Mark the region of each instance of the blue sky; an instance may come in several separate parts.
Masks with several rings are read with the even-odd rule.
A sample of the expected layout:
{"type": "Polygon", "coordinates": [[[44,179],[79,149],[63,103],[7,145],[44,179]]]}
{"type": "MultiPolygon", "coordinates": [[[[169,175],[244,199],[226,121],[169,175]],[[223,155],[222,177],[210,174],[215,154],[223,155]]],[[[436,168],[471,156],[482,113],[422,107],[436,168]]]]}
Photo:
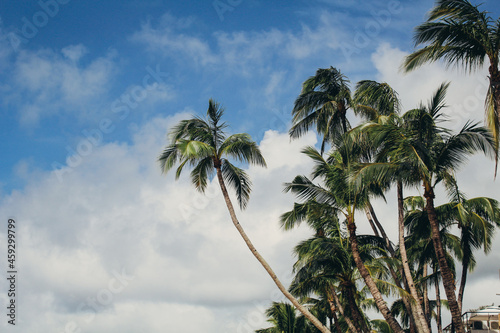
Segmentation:
{"type": "MultiPolygon", "coordinates": [[[[413,50],[412,29],[423,21],[434,1],[268,1],[246,0],[197,1],[112,1],[45,0],[39,1],[4,1],[0,6],[0,78],[1,120],[0,209],[3,221],[12,216],[20,221],[20,271],[23,277],[20,319],[23,332],[47,331],[62,331],[69,322],[91,332],[109,332],[113,328],[132,333],[140,327],[149,332],[163,332],[166,324],[174,331],[234,332],[238,327],[262,328],[265,322],[250,319],[279,296],[235,234],[216,190],[205,198],[192,190],[186,176],[175,183],[172,176],[162,176],[155,160],[165,143],[167,129],[179,120],[192,114],[204,115],[210,97],[224,105],[231,132],[248,132],[260,144],[270,167],[266,170],[248,169],[255,186],[250,205],[242,215],[242,222],[286,281],[292,263],[291,248],[309,233],[306,229],[286,234],[277,227],[277,217],[289,208],[294,199],[282,193],[282,184],[300,173],[308,174],[310,164],[299,152],[304,145],[317,143],[313,134],[291,143],[287,136],[291,110],[302,83],[319,68],[336,67],[349,77],[352,88],[361,79],[385,80],[398,91],[407,110],[426,100],[442,81],[452,81],[448,96],[451,127],[459,127],[468,119],[482,122],[486,69],[470,75],[436,64],[425,66],[420,71],[403,76],[398,70],[403,57],[413,50]],[[126,270],[131,277],[110,303],[103,302],[94,310],[87,299],[105,295],[117,273],[126,270]],[[135,326],[130,316],[136,311],[145,318],[142,326],[135,326]],[[189,317],[189,327],[174,329],[189,317]]],[[[463,169],[460,180],[470,196],[485,195],[500,199],[497,182],[492,179],[493,162],[479,156],[463,169]]],[[[499,251],[493,251],[471,277],[470,307],[496,301],[480,286],[497,283],[499,251]]],[[[379,203],[380,215],[394,222],[394,212],[385,203],[379,203]]],[[[499,17],[499,3],[487,1],[480,7],[499,17]]],[[[6,248],[4,229],[0,229],[0,248],[6,248]]],[[[0,300],[8,300],[2,292],[0,300]]]]}

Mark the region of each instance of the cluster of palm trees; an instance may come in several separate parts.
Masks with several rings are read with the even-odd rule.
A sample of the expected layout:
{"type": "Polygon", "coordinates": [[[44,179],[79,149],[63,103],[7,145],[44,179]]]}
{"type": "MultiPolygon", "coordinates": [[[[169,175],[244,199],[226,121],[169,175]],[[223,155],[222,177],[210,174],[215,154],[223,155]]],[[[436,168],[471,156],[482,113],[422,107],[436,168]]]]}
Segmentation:
{"type": "Polygon", "coordinates": [[[475,69],[487,58],[490,63],[490,87],[487,97],[487,128],[468,122],[456,133],[446,128],[444,112],[446,93],[449,83],[442,84],[427,103],[402,113],[397,92],[387,84],[367,80],[359,82],[352,93],[347,77],[334,67],[320,69],[305,82],[292,110],[293,122],[289,135],[295,139],[313,128],[322,139],[320,148],[307,147],[302,150],[315,164],[310,176],[300,175],[284,186],[286,190],[296,195],[299,200],[290,211],[283,214],[280,221],[284,229],[290,229],[301,223],[308,223],[314,235],[296,246],[295,276],[290,287],[286,288],[248,238],[237,218],[227,187],[234,189],[240,208],[245,208],[250,194],[251,182],[244,170],[231,163],[229,159],[265,166],[265,161],[256,143],[246,134],[226,135],[222,107],[210,99],[206,118],[196,117],[182,121],[170,131],[170,142],[159,158],[163,173],[177,165],[176,178],[187,164],[192,167],[191,178],[194,186],[203,193],[210,178],[217,178],[233,223],[252,253],[291,303],[273,303],[266,313],[272,326],[256,332],[342,332],[363,333],[371,331],[429,333],[434,319],[440,333],[443,304],[450,310],[454,331],[465,333],[461,318],[463,297],[468,273],[475,265],[474,252],[479,249],[489,252],[494,230],[500,223],[500,207],[496,200],[484,197],[468,199],[460,190],[454,173],[472,154],[481,153],[498,160],[500,117],[500,77],[498,69],[500,42],[500,20],[495,21],[465,0],[439,0],[430,14],[428,20],[416,29],[415,44],[428,44],[406,58],[403,67],[409,71],[427,62],[440,59],[475,69]],[[389,240],[386,229],[392,221],[380,221],[372,204],[373,200],[385,199],[389,190],[396,190],[398,241],[389,240]],[[439,206],[435,205],[437,185],[445,188],[449,202],[439,206]],[[357,234],[358,224],[369,221],[373,234],[357,234]],[[365,309],[377,309],[385,320],[369,320],[365,309]],[[363,120],[354,128],[347,119],[351,111],[363,120]],[[422,196],[405,196],[404,191],[422,188],[422,196]],[[457,268],[461,265],[460,283],[457,294],[457,268]],[[441,300],[441,286],[447,300],[441,300]],[[389,306],[387,299],[396,300],[389,306]]]}
{"type": "Polygon", "coordinates": [[[460,317],[467,272],[472,269],[474,250],[482,249],[486,252],[490,249],[494,228],[500,225],[500,207],[496,200],[484,197],[469,199],[458,188],[455,171],[471,155],[478,152],[495,157],[495,142],[490,130],[468,121],[456,134],[445,127],[444,102],[448,84],[441,84],[428,103],[400,114],[400,104],[397,93],[387,84],[370,81],[360,81],[352,97],[335,97],[337,92],[349,91],[348,81],[336,68],[317,70],[316,76],[307,80],[293,110],[294,122],[290,132],[292,137],[314,127],[324,138],[322,148],[306,147],[302,151],[315,162],[310,176],[298,175],[285,189],[295,194],[301,200],[290,211],[282,215],[282,226],[287,230],[305,221],[313,230],[315,236],[298,245],[295,250],[298,258],[294,268],[296,274],[289,291],[296,296],[308,302],[315,297],[329,305],[330,329],[338,331],[369,332],[372,326],[361,308],[370,306],[376,308],[383,316],[388,327],[394,332],[401,332],[407,329],[412,332],[426,333],[431,331],[431,319],[436,318],[437,328],[441,331],[441,312],[440,287],[442,283],[456,332],[465,332],[460,317]],[[384,196],[392,187],[396,190],[399,239],[395,245],[388,237],[384,227],[390,227],[390,221],[381,224],[370,201],[384,196]],[[447,204],[435,206],[435,188],[442,184],[450,197],[447,204]],[[352,129],[345,113],[350,108],[366,120],[352,129]],[[373,233],[369,235],[357,235],[358,220],[369,220],[373,233]],[[455,258],[463,266],[458,296],[455,287],[456,283],[455,258]],[[404,196],[404,189],[423,188],[422,196],[404,196]],[[326,72],[331,72],[330,78],[341,78],[336,83],[321,84],[326,72]],[[429,289],[432,285],[436,288],[435,299],[429,299],[429,289]],[[387,297],[400,297],[390,308],[387,297]],[[332,135],[334,128],[347,131],[332,135]]]}

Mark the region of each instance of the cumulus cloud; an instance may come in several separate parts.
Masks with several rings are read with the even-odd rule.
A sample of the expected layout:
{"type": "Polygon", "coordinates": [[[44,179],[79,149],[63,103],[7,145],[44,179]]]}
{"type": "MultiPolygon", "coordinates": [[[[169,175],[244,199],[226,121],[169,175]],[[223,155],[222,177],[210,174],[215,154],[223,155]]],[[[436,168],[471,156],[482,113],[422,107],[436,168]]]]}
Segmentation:
{"type": "MultiPolygon", "coordinates": [[[[166,323],[172,331],[188,331],[220,332],[227,325],[238,325],[229,321],[219,323],[216,319],[217,309],[235,306],[253,307],[252,302],[258,298],[270,303],[274,288],[273,283],[247,249],[232,225],[216,182],[211,183],[205,196],[196,192],[191,186],[188,173],[175,182],[173,175],[162,176],[156,159],[165,143],[166,130],[187,114],[183,113],[167,118],[156,118],[134,131],[132,144],[110,143],[97,147],[76,166],[37,175],[22,192],[14,192],[0,203],[2,210],[12,212],[19,225],[19,241],[22,251],[19,260],[23,292],[18,302],[23,305],[24,326],[28,332],[36,321],[39,328],[48,331],[62,330],[65,325],[77,325],[82,328],[91,327],[93,332],[105,332],[122,322],[125,333],[133,327],[131,316],[143,316],[149,332],[163,332],[166,323]],[[39,311],[32,310],[34,302],[43,303],[44,320],[40,320],[39,311]],[[116,280],[119,275],[127,277],[123,286],[116,280]],[[187,330],[183,326],[185,318],[190,318],[187,330]]],[[[302,146],[316,143],[315,135],[309,135],[300,140],[290,142],[287,133],[267,132],[260,146],[268,162],[268,169],[253,167],[247,169],[255,185],[249,208],[238,214],[250,237],[255,239],[255,244],[276,268],[276,272],[287,281],[293,260],[290,253],[301,232],[283,235],[277,223],[279,215],[292,207],[293,198],[282,193],[282,184],[308,169],[308,161],[299,152],[302,146]]],[[[0,246],[4,246],[5,237],[0,237],[0,246]]],[[[6,281],[1,281],[0,286],[5,287],[6,281]]]]}

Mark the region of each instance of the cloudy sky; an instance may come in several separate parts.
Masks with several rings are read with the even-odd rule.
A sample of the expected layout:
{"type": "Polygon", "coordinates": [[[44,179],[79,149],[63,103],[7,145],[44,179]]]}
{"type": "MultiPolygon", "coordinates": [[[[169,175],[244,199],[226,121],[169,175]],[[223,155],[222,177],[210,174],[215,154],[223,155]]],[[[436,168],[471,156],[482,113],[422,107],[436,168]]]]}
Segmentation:
{"type": "MultiPolygon", "coordinates": [[[[336,67],[350,78],[352,86],[362,78],[388,82],[398,91],[407,110],[426,100],[443,81],[452,81],[447,98],[451,127],[458,128],[469,119],[483,122],[483,105],[487,82],[485,69],[471,75],[436,64],[405,76],[398,71],[403,57],[413,50],[412,28],[423,21],[434,1],[345,1],[331,0],[297,1],[220,0],[212,1],[168,1],[22,0],[1,2],[0,9],[0,100],[1,106],[0,223],[0,267],[6,275],[7,221],[13,217],[17,226],[17,326],[8,325],[4,313],[0,325],[2,331],[47,332],[249,332],[266,326],[261,312],[273,301],[282,300],[268,276],[254,259],[234,229],[215,183],[210,185],[206,195],[196,193],[187,176],[175,181],[172,175],[162,175],[156,160],[166,142],[166,131],[178,121],[193,114],[204,115],[210,97],[224,105],[231,133],[247,132],[259,143],[268,165],[267,169],[251,167],[247,170],[254,183],[249,207],[238,216],[255,244],[286,284],[290,280],[293,245],[311,234],[306,228],[284,233],[278,226],[278,216],[292,207],[294,197],[283,193],[283,183],[310,171],[310,162],[300,154],[301,147],[318,143],[313,133],[293,142],[287,136],[292,106],[303,82],[319,68],[336,67]]],[[[471,308],[499,301],[500,242],[498,237],[489,256],[481,256],[467,288],[464,307],[471,308]]],[[[459,184],[469,197],[486,196],[500,199],[499,183],[493,179],[494,163],[478,155],[459,172],[459,184]]],[[[396,221],[394,196],[388,195],[388,203],[376,203],[376,209],[389,232],[395,236],[396,221]]],[[[7,279],[0,279],[0,303],[3,310],[9,300],[7,279]]],[[[486,0],[482,8],[500,16],[500,4],[486,0]]],[[[365,220],[359,217],[360,231],[368,231],[365,220]]]]}

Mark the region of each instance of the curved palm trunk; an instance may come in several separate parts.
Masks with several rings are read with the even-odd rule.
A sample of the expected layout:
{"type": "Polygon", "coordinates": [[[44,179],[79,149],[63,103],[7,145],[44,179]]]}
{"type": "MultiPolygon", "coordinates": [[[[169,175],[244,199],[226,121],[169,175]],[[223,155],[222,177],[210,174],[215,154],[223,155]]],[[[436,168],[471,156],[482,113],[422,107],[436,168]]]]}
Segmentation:
{"type": "Polygon", "coordinates": [[[346,218],[348,222],[349,239],[354,260],[359,271],[371,293],[375,301],[377,307],[380,311],[390,327],[394,333],[402,333],[404,332],[399,323],[395,319],[383,298],[383,297],[366,267],[364,265],[360,256],[357,238],[356,233],[356,226],[351,215],[346,218]]]}
{"type": "Polygon", "coordinates": [[[240,224],[237,218],[231,201],[227,189],[225,185],[220,167],[216,167],[217,175],[219,183],[224,199],[233,223],[248,247],[252,253],[268,273],[279,289],[304,316],[311,321],[314,326],[324,333],[331,333],[329,329],[325,327],[322,323],[291,295],[278,278],[270,266],[260,254],[253,245],[240,224]]]}
{"type": "Polygon", "coordinates": [[[420,333],[431,333],[425,317],[414,282],[409,265],[404,239],[404,219],[403,196],[402,182],[398,180],[397,185],[398,214],[399,240],[399,248],[404,272],[411,296],[415,300],[411,304],[417,330],[420,333]]]}
{"type": "Polygon", "coordinates": [[[465,333],[463,322],[462,323],[460,310],[455,293],[455,280],[451,270],[448,265],[440,236],[439,224],[435,210],[434,203],[434,193],[432,188],[427,182],[423,185],[425,189],[424,193],[424,197],[426,200],[426,209],[431,229],[431,236],[443,282],[443,284],[448,301],[453,324],[457,333],[465,333]]]}

